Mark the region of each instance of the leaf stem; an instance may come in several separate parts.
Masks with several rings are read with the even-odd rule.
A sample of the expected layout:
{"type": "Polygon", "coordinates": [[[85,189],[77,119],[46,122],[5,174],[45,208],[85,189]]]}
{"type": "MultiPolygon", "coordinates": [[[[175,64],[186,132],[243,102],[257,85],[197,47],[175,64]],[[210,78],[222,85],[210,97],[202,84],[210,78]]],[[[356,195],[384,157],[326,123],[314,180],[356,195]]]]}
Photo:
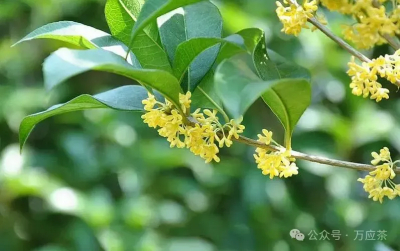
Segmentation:
{"type": "MultiPolygon", "coordinates": [[[[303,153],[295,151],[291,151],[291,155],[295,158],[322,164],[338,167],[341,167],[361,171],[372,171],[376,169],[376,167],[371,165],[351,162],[332,159],[324,157],[310,155],[303,153]]],[[[236,141],[244,144],[273,151],[280,151],[281,147],[270,145],[265,145],[265,144],[249,138],[242,136],[240,136],[236,141]]],[[[400,173],[400,169],[395,169],[394,172],[396,173],[400,173]]]]}

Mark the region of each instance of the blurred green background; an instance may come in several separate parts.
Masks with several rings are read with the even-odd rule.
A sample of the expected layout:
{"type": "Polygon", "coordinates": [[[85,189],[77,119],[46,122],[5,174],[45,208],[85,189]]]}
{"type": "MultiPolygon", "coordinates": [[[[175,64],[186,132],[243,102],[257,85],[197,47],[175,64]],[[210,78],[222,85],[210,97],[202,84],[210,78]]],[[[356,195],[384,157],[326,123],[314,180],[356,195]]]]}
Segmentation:
{"type": "MultiPolygon", "coordinates": [[[[230,149],[221,150],[221,164],[206,164],[186,150],[170,149],[168,143],[142,122],[139,114],[100,110],[64,114],[40,123],[33,132],[21,156],[18,147],[18,128],[23,116],[46,109],[53,104],[63,102],[83,93],[93,94],[118,86],[132,84],[130,80],[107,73],[89,72],[74,78],[50,93],[44,93],[41,66],[45,57],[58,48],[66,45],[59,42],[41,40],[10,47],[29,32],[49,22],[69,20],[83,23],[108,32],[103,12],[105,0],[0,0],[0,251],[34,250],[38,251],[91,250],[185,251],[320,250],[400,250],[400,199],[385,202],[381,205],[368,199],[357,178],[366,175],[355,171],[299,161],[300,174],[292,178],[271,180],[258,170],[252,156],[254,149],[237,143],[230,149]],[[310,240],[309,232],[340,230],[340,240],[318,240],[310,240]],[[306,235],[305,240],[301,242],[291,238],[289,233],[294,227],[306,235]],[[377,230],[386,230],[387,240],[377,240],[377,230]],[[365,240],[367,231],[375,232],[374,240],[365,240]],[[363,240],[355,240],[356,231],[364,231],[363,240]]],[[[365,163],[371,161],[370,153],[388,145],[392,152],[392,157],[399,157],[400,143],[400,95],[392,87],[391,99],[377,104],[372,101],[352,96],[348,87],[349,79],[345,73],[350,56],[319,32],[303,31],[299,38],[283,35],[275,13],[274,0],[227,0],[214,2],[220,7],[225,20],[225,33],[230,34],[243,28],[258,27],[266,31],[269,48],[309,69],[313,77],[313,103],[299,123],[294,135],[294,149],[312,154],[365,163]]],[[[273,130],[278,140],[282,138],[283,128],[263,102],[257,102],[245,117],[246,135],[255,138],[262,128],[273,130]]],[[[329,12],[330,28],[339,34],[341,25],[349,20],[329,12]]],[[[385,45],[367,54],[375,56],[389,51],[385,45]]]]}

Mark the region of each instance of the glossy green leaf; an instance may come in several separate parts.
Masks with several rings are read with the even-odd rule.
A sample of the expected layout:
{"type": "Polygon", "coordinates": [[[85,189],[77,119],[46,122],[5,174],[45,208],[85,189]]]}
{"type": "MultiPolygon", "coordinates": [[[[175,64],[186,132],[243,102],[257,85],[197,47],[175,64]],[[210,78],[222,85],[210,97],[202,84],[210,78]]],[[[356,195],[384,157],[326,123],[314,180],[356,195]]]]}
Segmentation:
{"type": "MultiPolygon", "coordinates": [[[[52,39],[62,41],[83,49],[88,49],[101,48],[112,52],[122,57],[125,57],[128,51],[127,46],[107,33],[89,26],[70,21],[62,21],[45,25],[35,30],[16,43],[14,46],[20,43],[36,39],[52,39]]],[[[135,56],[131,53],[128,61],[140,69],[140,65],[135,56]]]]}
{"type": "Polygon", "coordinates": [[[95,95],[89,95],[85,94],[77,97],[66,103],[55,105],[45,111],[30,115],[24,118],[21,122],[19,132],[20,148],[22,149],[31,132],[38,123],[50,117],[64,113],[90,109],[109,108],[125,111],[143,111],[143,104],[140,102],[148,97],[146,89],[141,86],[124,86],[95,95]]]}
{"type": "Polygon", "coordinates": [[[155,21],[159,17],[165,14],[178,8],[182,7],[199,2],[205,0],[147,0],[143,6],[136,23],[132,30],[131,36],[130,45],[133,44],[134,40],[146,26],[155,21]]]}
{"type": "Polygon", "coordinates": [[[276,64],[271,60],[270,60],[266,47],[265,36],[263,33],[261,38],[257,44],[253,52],[253,60],[255,67],[256,70],[261,79],[265,80],[269,80],[280,79],[282,78],[276,64]]]}
{"type": "Polygon", "coordinates": [[[214,77],[214,71],[210,70],[200,83],[192,94],[192,106],[198,108],[203,108],[216,109],[223,113],[223,105],[221,100],[217,94],[215,90],[214,77]]]}
{"type": "Polygon", "coordinates": [[[304,79],[277,79],[266,81],[260,79],[255,72],[251,60],[248,55],[238,55],[230,59],[223,61],[217,69],[215,80],[216,90],[229,114],[236,118],[244,114],[254,101],[261,96],[266,103],[281,121],[286,130],[289,141],[296,124],[310,103],[311,99],[311,88],[309,82],[304,79]]]}
{"type": "Polygon", "coordinates": [[[245,48],[242,48],[243,44],[233,44],[236,42],[231,42],[229,37],[225,39],[217,38],[210,38],[194,38],[184,42],[179,45],[176,52],[174,63],[174,73],[176,77],[180,80],[182,80],[187,70],[195,59],[203,52],[208,49],[218,44],[223,43],[231,43],[245,51],[245,48]]]}
{"type": "Polygon", "coordinates": [[[256,28],[249,28],[240,31],[226,38],[233,43],[225,43],[222,45],[218,56],[216,62],[217,65],[225,59],[227,59],[235,55],[243,52],[242,48],[244,47],[249,54],[253,54],[256,47],[260,42],[264,35],[264,31],[260,29],[256,28]],[[241,44],[242,46],[240,48],[235,44],[241,44]]]}
{"type": "Polygon", "coordinates": [[[275,56],[279,62],[273,61],[268,54],[265,43],[265,39],[264,38],[259,41],[253,53],[253,62],[256,70],[260,78],[265,81],[272,80],[280,80],[280,82],[276,84],[262,95],[264,102],[268,105],[284,126],[286,132],[285,139],[286,147],[290,147],[291,136],[297,123],[311,102],[311,88],[310,84],[307,80],[309,77],[308,71],[301,67],[290,64],[281,57],[275,56]],[[290,79],[287,77],[293,77],[290,79]]]}
{"type": "MultiPolygon", "coordinates": [[[[160,29],[160,33],[163,44],[169,56],[171,61],[181,59],[174,56],[178,45],[190,39],[201,37],[216,38],[221,38],[222,34],[222,17],[217,7],[209,1],[203,1],[192,5],[186,6],[176,11],[162,17],[158,20],[161,25],[160,29]]],[[[211,68],[219,52],[219,44],[204,50],[193,59],[190,65],[185,73],[186,77],[181,80],[181,85],[185,92],[187,90],[193,91],[205,75],[211,68]]]]}
{"type": "Polygon", "coordinates": [[[53,39],[69,43],[72,45],[82,48],[89,49],[100,47],[97,42],[99,38],[111,36],[107,33],[89,26],[74,22],[70,21],[61,21],[59,22],[51,23],[43,26],[37,29],[30,33],[15,44],[16,45],[22,42],[31,40],[36,39],[53,39]]]}
{"type": "MultiPolygon", "coordinates": [[[[143,68],[154,69],[159,69],[172,72],[170,64],[166,53],[162,47],[158,32],[158,28],[155,21],[144,29],[140,31],[138,35],[132,43],[130,47],[131,51],[136,55],[143,68]]],[[[131,32],[135,24],[135,21],[144,3],[144,0],[108,0],[106,4],[105,11],[106,19],[112,34],[114,36],[126,44],[130,43],[131,32]]]]}
{"type": "Polygon", "coordinates": [[[222,48],[218,56],[217,62],[230,57],[239,53],[248,52],[249,54],[253,54],[255,48],[261,39],[263,39],[263,31],[259,29],[246,29],[225,38],[224,39],[204,37],[196,38],[191,39],[180,44],[177,49],[173,66],[174,66],[174,74],[178,79],[182,79],[186,71],[193,60],[201,53],[209,48],[221,43],[222,43],[222,48]]]}
{"type": "Polygon", "coordinates": [[[267,51],[271,61],[275,63],[277,68],[278,68],[279,74],[281,78],[302,78],[311,81],[311,75],[309,71],[305,68],[298,65],[289,61],[274,51],[267,49],[267,51]]]}
{"type": "Polygon", "coordinates": [[[279,119],[283,125],[288,134],[292,134],[295,127],[301,117],[310,104],[311,102],[311,88],[310,84],[307,80],[303,79],[296,78],[294,79],[284,79],[274,80],[278,82],[264,93],[261,95],[264,101],[271,109],[274,113],[279,119]]]}
{"type": "Polygon", "coordinates": [[[135,69],[122,58],[114,54],[100,49],[88,50],[72,50],[64,48],[58,50],[47,58],[44,63],[43,68],[45,82],[45,86],[49,89],[61,83],[67,79],[84,72],[91,70],[104,71],[118,74],[135,80],[158,91],[162,94],[178,107],[179,107],[179,94],[181,91],[178,81],[175,77],[166,71],[151,69],[135,69]]]}
{"type": "Polygon", "coordinates": [[[224,61],[218,66],[215,76],[215,86],[217,93],[221,99],[224,106],[228,113],[235,118],[237,118],[245,114],[248,108],[265,92],[275,84],[275,81],[263,81],[256,75],[251,67],[252,65],[251,58],[246,54],[241,54],[224,61]]]}

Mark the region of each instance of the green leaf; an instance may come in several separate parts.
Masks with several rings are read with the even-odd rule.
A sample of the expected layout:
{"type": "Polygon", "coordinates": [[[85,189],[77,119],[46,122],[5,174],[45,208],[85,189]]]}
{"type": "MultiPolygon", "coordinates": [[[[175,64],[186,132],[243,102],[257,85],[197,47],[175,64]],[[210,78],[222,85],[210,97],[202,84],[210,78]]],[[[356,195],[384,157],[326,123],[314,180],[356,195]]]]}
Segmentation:
{"type": "Polygon", "coordinates": [[[122,58],[114,54],[100,49],[88,50],[73,50],[62,48],[49,56],[44,62],[43,67],[45,86],[49,89],[61,83],[67,79],[84,72],[91,70],[104,71],[114,73],[136,80],[142,84],[158,91],[171,101],[175,105],[179,108],[179,94],[181,91],[178,81],[175,77],[166,71],[151,69],[135,69],[122,58]]]}
{"type": "Polygon", "coordinates": [[[215,76],[215,85],[217,93],[221,99],[224,106],[228,113],[235,118],[237,118],[245,114],[247,110],[260,96],[275,84],[275,81],[263,81],[256,75],[251,67],[252,67],[251,57],[246,54],[240,54],[222,62],[218,67],[215,76]]]}
{"type": "Polygon", "coordinates": [[[309,71],[305,68],[291,62],[286,59],[274,51],[267,49],[267,51],[271,61],[275,63],[278,70],[281,78],[302,78],[311,81],[311,75],[309,71]]]}
{"type": "Polygon", "coordinates": [[[223,109],[223,105],[221,100],[217,94],[216,95],[214,80],[214,71],[210,70],[200,83],[192,94],[192,106],[198,108],[203,108],[216,109],[218,110],[222,113],[224,113],[223,109]]]}
{"type": "Polygon", "coordinates": [[[199,2],[205,0],[147,0],[143,6],[136,23],[132,30],[131,39],[129,45],[133,44],[134,40],[146,26],[155,21],[159,17],[165,14],[178,8],[182,7],[199,2]]]}
{"type": "MultiPolygon", "coordinates": [[[[184,42],[179,45],[176,52],[174,63],[174,73],[176,77],[181,81],[185,75],[185,73],[192,63],[201,53],[210,48],[218,44],[223,43],[235,43],[230,41],[229,42],[229,37],[225,39],[217,38],[210,38],[207,37],[203,38],[194,38],[184,42]]],[[[245,48],[240,46],[244,45],[239,43],[234,45],[238,47],[245,51],[245,48]]]]}
{"type": "Polygon", "coordinates": [[[235,55],[243,52],[242,48],[240,48],[235,44],[241,44],[241,47],[245,47],[248,53],[253,54],[256,47],[262,39],[264,35],[264,31],[260,29],[256,28],[245,29],[240,31],[235,34],[228,37],[227,39],[233,43],[227,43],[223,44],[221,48],[218,56],[216,62],[217,65],[225,59],[227,59],[235,55]]]}
{"type": "Polygon", "coordinates": [[[275,56],[279,62],[278,64],[270,58],[267,52],[265,42],[264,36],[257,45],[253,54],[253,62],[259,77],[265,81],[270,80],[278,80],[282,81],[276,84],[262,95],[264,102],[268,105],[284,126],[286,132],[285,137],[285,144],[287,148],[291,148],[291,137],[297,123],[311,102],[311,87],[307,79],[309,79],[309,75],[308,71],[301,67],[289,63],[275,53],[275,56]],[[288,77],[292,77],[292,79],[288,79],[288,77]]]}
{"type": "MultiPolygon", "coordinates": [[[[83,49],[88,49],[101,48],[112,52],[122,57],[125,57],[128,51],[127,46],[107,33],[89,26],[70,21],[62,21],[60,22],[50,23],[39,28],[30,33],[19,41],[12,46],[14,46],[20,43],[36,39],[52,39],[62,41],[83,49]]],[[[140,69],[140,65],[135,56],[131,53],[128,61],[140,69]]]]}
{"type": "Polygon", "coordinates": [[[100,30],[95,29],[95,28],[78,23],[70,21],[62,21],[60,22],[50,23],[39,28],[30,33],[15,44],[16,45],[22,42],[31,40],[36,39],[53,39],[65,42],[78,47],[86,49],[90,49],[100,47],[97,43],[98,39],[103,37],[110,36],[109,34],[100,30]]]}
{"type": "Polygon", "coordinates": [[[300,118],[311,102],[311,88],[309,82],[304,79],[277,79],[264,81],[258,77],[253,68],[252,59],[247,55],[237,55],[230,59],[223,61],[217,69],[215,77],[216,90],[229,114],[236,118],[244,115],[247,109],[261,96],[266,103],[281,121],[287,133],[287,139],[290,145],[290,138],[295,126],[300,118]]]}
{"type": "MultiPolygon", "coordinates": [[[[222,17],[217,7],[213,4],[207,1],[203,1],[192,5],[186,6],[172,13],[159,18],[160,30],[161,39],[171,61],[176,60],[180,60],[180,58],[175,58],[175,53],[178,45],[187,40],[200,37],[217,38],[221,38],[222,34],[222,17]]],[[[205,75],[211,68],[219,52],[219,46],[218,45],[205,49],[193,59],[188,70],[187,78],[182,79],[181,85],[185,92],[187,90],[193,91],[205,75]]]]}
{"type": "Polygon", "coordinates": [[[279,119],[283,125],[286,131],[286,147],[290,147],[290,139],[296,125],[303,114],[310,104],[311,102],[311,87],[309,82],[305,79],[294,78],[296,79],[285,79],[275,80],[277,83],[273,85],[271,89],[267,90],[261,97],[279,119]]]}
{"type": "Polygon", "coordinates": [[[19,131],[20,148],[22,149],[31,132],[38,123],[50,117],[64,113],[90,109],[107,108],[111,108],[116,110],[129,111],[143,111],[143,104],[140,102],[148,97],[146,89],[141,86],[123,86],[109,91],[92,96],[87,94],[81,95],[64,104],[55,105],[45,111],[30,115],[24,118],[21,123],[19,131]]]}
{"type": "MultiPolygon", "coordinates": [[[[162,47],[158,32],[157,24],[153,21],[145,30],[140,31],[139,36],[137,36],[130,47],[131,51],[136,55],[143,68],[164,70],[170,72],[172,72],[170,64],[166,53],[162,47]]],[[[144,2],[143,0],[108,0],[106,4],[105,11],[106,19],[112,34],[114,36],[126,44],[130,44],[130,35],[135,23],[136,18],[140,11],[144,2]]]]}
{"type": "Polygon", "coordinates": [[[266,48],[265,37],[264,33],[263,33],[261,38],[255,48],[253,52],[253,60],[255,67],[256,70],[261,79],[265,80],[269,80],[280,79],[282,78],[276,64],[271,60],[270,59],[266,48]]]}

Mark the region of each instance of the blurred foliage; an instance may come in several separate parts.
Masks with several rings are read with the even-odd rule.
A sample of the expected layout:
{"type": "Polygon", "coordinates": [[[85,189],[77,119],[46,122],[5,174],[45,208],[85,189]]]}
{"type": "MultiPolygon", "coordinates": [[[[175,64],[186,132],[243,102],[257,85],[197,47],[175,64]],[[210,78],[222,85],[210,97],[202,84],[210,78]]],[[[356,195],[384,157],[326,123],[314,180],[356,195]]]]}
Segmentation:
{"type": "MultiPolygon", "coordinates": [[[[254,149],[237,144],[221,153],[221,164],[206,164],[186,150],[173,149],[151,129],[143,124],[138,114],[99,110],[66,114],[44,121],[35,128],[21,156],[18,147],[18,126],[24,116],[44,109],[55,103],[64,102],[82,93],[94,94],[113,87],[132,84],[130,80],[106,73],[90,72],[76,77],[50,93],[45,93],[42,87],[41,63],[48,54],[64,44],[52,41],[36,41],[10,48],[12,44],[37,27],[53,21],[68,20],[79,22],[107,31],[107,26],[103,12],[105,0],[1,0],[0,9],[0,250],[20,251],[24,250],[47,251],[79,250],[202,251],[222,250],[226,251],[253,250],[399,250],[400,220],[400,200],[386,201],[381,205],[370,200],[356,179],[364,173],[299,161],[300,174],[293,178],[282,180],[265,178],[257,168],[252,156],[254,149]],[[387,241],[355,241],[355,230],[373,231],[387,230],[387,241]],[[311,241],[307,235],[311,230],[316,232],[338,230],[342,233],[340,240],[323,240],[311,241]],[[289,233],[294,227],[307,234],[303,243],[290,238],[289,233]]],[[[224,17],[226,35],[247,27],[259,27],[266,31],[269,48],[309,69],[313,77],[313,104],[301,120],[294,134],[294,150],[365,163],[370,161],[370,152],[387,145],[397,158],[400,150],[400,95],[393,89],[391,99],[378,104],[351,95],[348,86],[349,80],[345,73],[350,56],[319,32],[304,31],[298,39],[280,33],[281,26],[274,13],[274,1],[256,0],[216,1],[224,17]]],[[[257,102],[245,118],[246,136],[254,137],[264,127],[283,138],[283,128],[263,102],[257,102]]],[[[348,20],[331,13],[328,17],[331,29],[340,34],[340,25],[348,20]]],[[[387,52],[388,48],[383,46],[372,51],[374,56],[387,52]]]]}

